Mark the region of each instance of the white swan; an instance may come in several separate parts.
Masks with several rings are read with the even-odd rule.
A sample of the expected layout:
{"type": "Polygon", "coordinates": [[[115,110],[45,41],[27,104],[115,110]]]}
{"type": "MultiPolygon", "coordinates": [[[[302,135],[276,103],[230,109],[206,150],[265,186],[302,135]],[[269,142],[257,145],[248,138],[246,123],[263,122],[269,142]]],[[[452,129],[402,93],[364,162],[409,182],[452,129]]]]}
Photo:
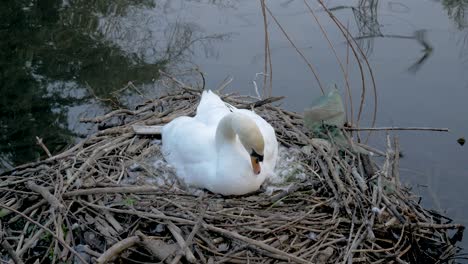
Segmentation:
{"type": "Polygon", "coordinates": [[[196,187],[205,188],[215,193],[226,195],[241,195],[258,190],[265,178],[272,174],[276,163],[278,152],[278,145],[274,130],[265,120],[252,111],[228,107],[217,95],[210,91],[204,91],[197,109],[195,117],[182,116],[175,119],[162,128],[162,145],[163,154],[167,162],[175,167],[177,176],[187,184],[196,187]]]}

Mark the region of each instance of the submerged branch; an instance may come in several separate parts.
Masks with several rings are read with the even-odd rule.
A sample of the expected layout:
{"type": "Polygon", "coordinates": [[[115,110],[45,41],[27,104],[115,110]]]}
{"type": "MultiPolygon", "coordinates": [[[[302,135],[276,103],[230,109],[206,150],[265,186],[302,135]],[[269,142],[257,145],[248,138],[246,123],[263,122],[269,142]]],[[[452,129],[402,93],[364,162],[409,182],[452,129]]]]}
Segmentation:
{"type": "Polygon", "coordinates": [[[363,127],[355,128],[348,128],[348,127],[343,129],[350,131],[385,131],[396,130],[423,131],[433,131],[446,132],[450,132],[448,128],[441,128],[421,127],[379,127],[361,128],[363,127]]]}

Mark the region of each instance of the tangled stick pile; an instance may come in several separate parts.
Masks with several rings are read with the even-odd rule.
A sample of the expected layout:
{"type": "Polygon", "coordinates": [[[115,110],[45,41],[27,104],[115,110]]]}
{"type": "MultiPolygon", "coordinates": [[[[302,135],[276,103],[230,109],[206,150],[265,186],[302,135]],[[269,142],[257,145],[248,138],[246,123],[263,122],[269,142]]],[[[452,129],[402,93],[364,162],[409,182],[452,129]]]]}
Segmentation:
{"type": "Polygon", "coordinates": [[[278,140],[285,146],[300,150],[300,160],[295,160],[306,169],[306,180],[294,182],[290,187],[268,195],[263,191],[240,197],[224,197],[206,192],[195,194],[174,181],[168,180],[173,172],[165,167],[154,169],[146,162],[152,157],[160,157],[160,145],[156,144],[153,137],[135,134],[131,125],[161,125],[180,115],[194,115],[200,93],[185,88],[177,92],[152,100],[134,110],[116,110],[104,116],[82,121],[104,124],[107,128],[97,132],[65,152],[42,161],[20,166],[0,175],[0,257],[2,262],[12,260],[16,263],[102,263],[111,262],[134,263],[275,263],[336,263],[340,262],[405,263],[438,263],[451,260],[457,253],[456,241],[461,237],[464,227],[435,212],[423,209],[413,195],[400,184],[398,173],[398,144],[391,148],[390,142],[380,167],[368,156],[341,149],[313,138],[304,127],[301,116],[275,106],[271,103],[275,98],[259,101],[248,100],[244,97],[224,96],[224,100],[237,107],[253,108],[276,129],[278,140]],[[148,179],[163,178],[163,184],[151,184],[148,179]]]}

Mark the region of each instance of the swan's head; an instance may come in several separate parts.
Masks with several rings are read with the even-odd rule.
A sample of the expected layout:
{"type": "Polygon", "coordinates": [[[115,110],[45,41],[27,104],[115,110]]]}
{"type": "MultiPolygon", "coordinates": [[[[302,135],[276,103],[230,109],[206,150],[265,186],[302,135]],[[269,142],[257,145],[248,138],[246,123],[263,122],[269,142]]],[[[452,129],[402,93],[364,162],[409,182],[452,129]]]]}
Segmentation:
{"type": "Polygon", "coordinates": [[[252,168],[255,175],[260,174],[261,170],[260,162],[264,161],[263,160],[264,150],[264,139],[262,134],[260,130],[254,121],[250,118],[244,115],[238,115],[234,120],[233,125],[238,136],[240,141],[250,156],[252,168]]]}

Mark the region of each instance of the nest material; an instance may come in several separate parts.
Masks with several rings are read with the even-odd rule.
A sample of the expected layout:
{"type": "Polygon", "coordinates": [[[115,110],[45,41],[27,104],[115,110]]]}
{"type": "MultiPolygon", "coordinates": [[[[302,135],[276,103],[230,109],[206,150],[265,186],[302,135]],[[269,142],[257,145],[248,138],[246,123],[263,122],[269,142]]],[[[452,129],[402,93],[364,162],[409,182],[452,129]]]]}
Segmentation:
{"type": "Polygon", "coordinates": [[[449,261],[457,254],[456,242],[464,232],[461,225],[451,224],[449,219],[435,212],[423,209],[412,194],[400,184],[398,173],[398,144],[389,145],[380,169],[368,156],[337,148],[313,139],[304,127],[301,116],[271,105],[272,99],[254,101],[239,97],[225,96],[224,100],[237,107],[252,108],[274,126],[279,142],[288,147],[311,146],[302,150],[300,162],[306,170],[307,179],[293,184],[290,188],[268,195],[261,191],[240,197],[224,197],[206,192],[198,196],[176,184],[159,186],[151,185],[143,180],[129,184],[129,180],[159,177],[150,166],[145,165],[149,157],[159,155],[159,145],[152,143],[153,138],[134,134],[132,124],[156,125],[166,123],[179,115],[194,115],[200,93],[184,89],[148,102],[134,110],[117,110],[104,116],[82,121],[97,123],[106,128],[89,137],[67,151],[42,161],[20,166],[0,176],[1,259],[12,259],[17,263],[55,262],[94,263],[116,262],[131,263],[157,262],[170,263],[336,263],[340,262],[407,263],[435,263],[449,261]],[[455,235],[449,237],[449,230],[456,230],[455,235]]]}

